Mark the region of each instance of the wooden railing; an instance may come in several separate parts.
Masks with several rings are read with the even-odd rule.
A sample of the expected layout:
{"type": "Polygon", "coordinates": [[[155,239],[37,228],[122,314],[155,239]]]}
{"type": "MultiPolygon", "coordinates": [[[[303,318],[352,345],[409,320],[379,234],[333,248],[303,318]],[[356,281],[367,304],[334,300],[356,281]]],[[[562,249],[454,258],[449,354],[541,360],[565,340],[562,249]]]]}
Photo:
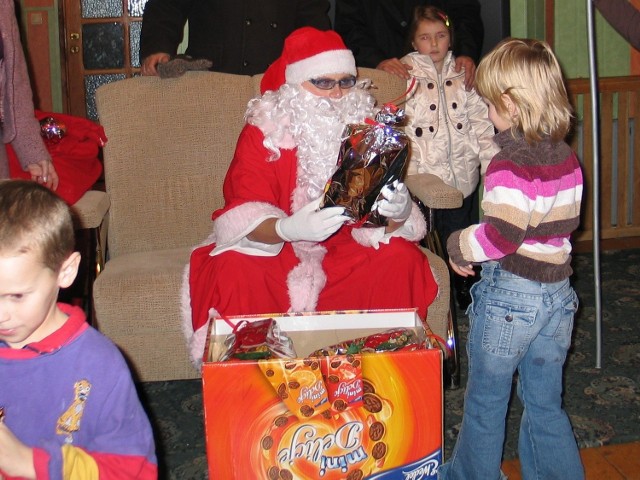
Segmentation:
{"type": "MultiPolygon", "coordinates": [[[[599,124],[600,128],[599,148],[600,210],[599,220],[600,226],[600,239],[619,239],[625,237],[640,237],[640,76],[599,78],[600,104],[599,124]]],[[[570,143],[578,155],[582,163],[585,180],[581,226],[573,239],[579,242],[593,239],[593,214],[594,208],[593,173],[592,105],[589,79],[571,79],[568,83],[568,88],[576,114],[575,128],[570,138],[570,143]]]]}

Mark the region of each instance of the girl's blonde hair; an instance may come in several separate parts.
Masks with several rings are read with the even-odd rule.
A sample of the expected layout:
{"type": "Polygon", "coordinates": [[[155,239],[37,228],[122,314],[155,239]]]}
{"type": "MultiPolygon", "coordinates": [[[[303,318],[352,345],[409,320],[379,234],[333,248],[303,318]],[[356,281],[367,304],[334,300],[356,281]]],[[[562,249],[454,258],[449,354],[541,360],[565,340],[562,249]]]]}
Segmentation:
{"type": "Polygon", "coordinates": [[[514,129],[521,132],[528,143],[535,143],[548,136],[554,142],[565,139],[571,126],[572,110],[567,94],[560,66],[551,48],[546,42],[532,39],[519,39],[509,38],[502,41],[480,61],[476,74],[476,88],[479,94],[495,106],[497,113],[511,119],[514,129]],[[516,109],[515,115],[510,115],[502,95],[508,95],[516,109]]]}

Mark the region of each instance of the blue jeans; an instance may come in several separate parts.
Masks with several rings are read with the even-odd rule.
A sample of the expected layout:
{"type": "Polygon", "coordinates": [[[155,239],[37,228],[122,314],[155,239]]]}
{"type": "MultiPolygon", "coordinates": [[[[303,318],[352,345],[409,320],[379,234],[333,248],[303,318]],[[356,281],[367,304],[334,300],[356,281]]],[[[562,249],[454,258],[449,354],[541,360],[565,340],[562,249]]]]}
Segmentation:
{"type": "Polygon", "coordinates": [[[563,367],[571,340],[574,315],[578,306],[577,296],[567,280],[554,283],[544,283],[528,280],[502,269],[498,262],[485,262],[482,268],[481,279],[471,288],[472,302],[468,310],[470,325],[467,348],[469,370],[465,396],[463,421],[451,458],[439,468],[439,480],[497,480],[504,477],[500,469],[505,433],[505,422],[511,391],[514,372],[518,370],[517,394],[524,407],[519,434],[519,456],[523,479],[561,480],[584,480],[584,472],[570,422],[562,406],[563,367]]]}

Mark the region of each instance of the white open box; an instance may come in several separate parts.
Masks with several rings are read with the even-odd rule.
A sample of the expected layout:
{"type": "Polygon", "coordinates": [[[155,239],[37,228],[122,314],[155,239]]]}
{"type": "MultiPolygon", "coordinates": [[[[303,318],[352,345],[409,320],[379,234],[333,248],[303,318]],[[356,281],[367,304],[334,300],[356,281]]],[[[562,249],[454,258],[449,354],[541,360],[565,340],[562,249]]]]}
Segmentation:
{"type": "MultiPolygon", "coordinates": [[[[277,321],[278,327],[292,339],[298,357],[303,357],[320,348],[396,328],[413,328],[420,337],[424,339],[424,330],[423,325],[415,309],[400,309],[396,310],[321,312],[289,314],[255,315],[232,317],[227,320],[234,324],[244,320],[250,322],[272,317],[277,321]]],[[[228,334],[232,333],[232,327],[224,319],[216,318],[211,321],[211,334],[209,347],[205,352],[204,362],[211,362],[218,358],[222,343],[228,334]]]]}

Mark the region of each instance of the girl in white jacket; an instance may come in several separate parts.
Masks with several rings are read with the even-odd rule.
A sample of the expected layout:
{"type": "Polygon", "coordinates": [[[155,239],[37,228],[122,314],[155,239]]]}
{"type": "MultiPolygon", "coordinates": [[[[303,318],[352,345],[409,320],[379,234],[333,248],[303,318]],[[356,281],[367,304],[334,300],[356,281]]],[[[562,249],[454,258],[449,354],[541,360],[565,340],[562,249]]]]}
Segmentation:
{"type": "MultiPolygon", "coordinates": [[[[407,175],[429,173],[438,176],[447,184],[462,191],[464,199],[462,207],[452,210],[439,210],[435,212],[435,228],[443,244],[454,230],[465,228],[478,221],[478,186],[480,177],[498,148],[493,142],[494,128],[488,117],[488,107],[474,89],[467,91],[464,85],[464,71],[455,72],[455,60],[450,49],[453,42],[452,23],[444,12],[433,6],[420,6],[415,9],[412,23],[409,33],[412,45],[415,51],[405,56],[401,61],[411,66],[409,85],[413,84],[405,108],[408,121],[406,131],[411,141],[411,155],[407,175]]],[[[465,310],[470,300],[468,286],[462,277],[454,275],[454,285],[459,306],[465,310]]]]}

